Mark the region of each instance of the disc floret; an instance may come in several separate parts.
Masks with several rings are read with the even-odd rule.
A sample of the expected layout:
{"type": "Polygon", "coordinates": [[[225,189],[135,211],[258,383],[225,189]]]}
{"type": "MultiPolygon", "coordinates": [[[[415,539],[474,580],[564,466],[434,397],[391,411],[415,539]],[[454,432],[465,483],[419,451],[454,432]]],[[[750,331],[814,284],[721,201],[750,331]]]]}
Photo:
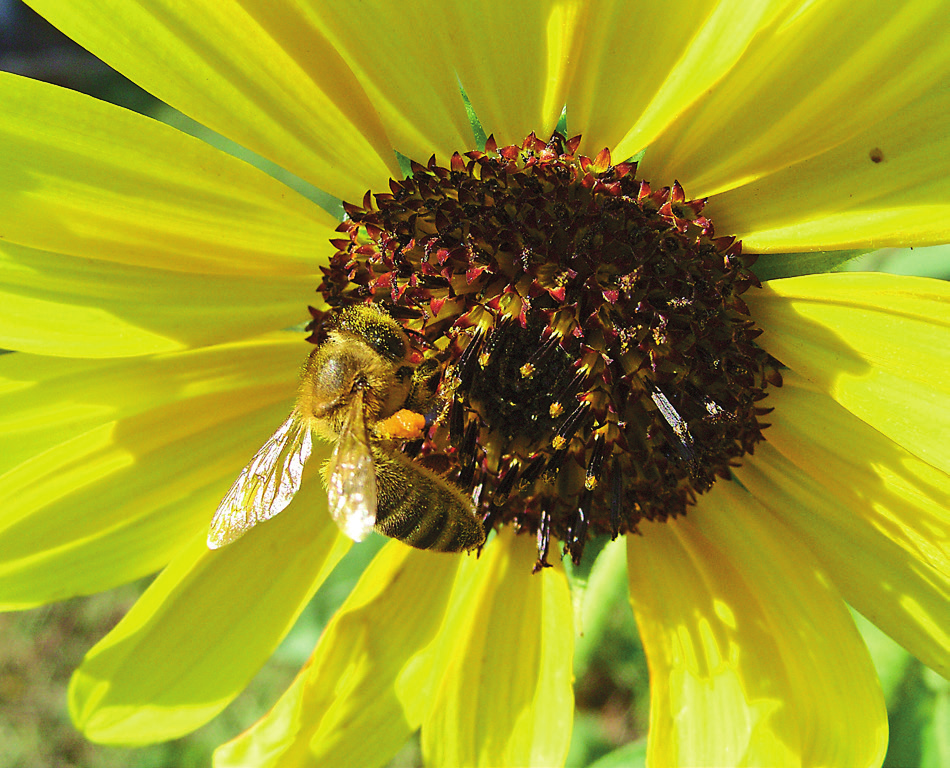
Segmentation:
{"type": "MultiPolygon", "coordinates": [[[[753,342],[759,334],[741,294],[759,283],[738,240],[715,236],[712,223],[702,214],[705,200],[687,200],[680,184],[658,189],[635,178],[636,163],[613,163],[606,148],[594,158],[574,155],[580,139],[540,141],[532,134],[519,146],[498,147],[490,138],[484,151],[453,155],[448,166],[412,164],[409,178],[390,182],[390,192],[365,196],[361,206],[348,205],[337,248],[320,289],[331,308],[372,300],[382,305],[412,333],[423,356],[443,366],[439,407],[423,440],[405,446],[417,459],[447,476],[473,496],[487,526],[510,524],[539,536],[539,566],[545,564],[550,539],[560,539],[576,563],[590,534],[636,532],[639,520],[663,520],[680,515],[762,439],[765,386],[782,384],[777,363],[753,342]]],[[[314,339],[319,338],[323,314],[314,310],[314,339]]]]}

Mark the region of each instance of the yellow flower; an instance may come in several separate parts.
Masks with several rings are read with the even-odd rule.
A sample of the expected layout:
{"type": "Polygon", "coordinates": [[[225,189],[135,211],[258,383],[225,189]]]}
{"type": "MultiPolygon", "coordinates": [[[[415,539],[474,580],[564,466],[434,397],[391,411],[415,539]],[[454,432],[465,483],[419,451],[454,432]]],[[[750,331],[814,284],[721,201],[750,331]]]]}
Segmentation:
{"type": "MultiPolygon", "coordinates": [[[[61,89],[4,74],[1,78],[0,345],[17,353],[1,356],[0,602],[8,610],[98,591],[165,568],[125,619],[91,651],[71,682],[70,705],[78,725],[95,741],[136,743],[178,737],[211,719],[243,689],[349,546],[330,520],[320,480],[310,476],[286,512],[218,552],[206,548],[207,523],[228,484],[290,409],[305,345],[289,328],[305,320],[337,220],[270,176],[166,126],[61,89]]],[[[642,2],[320,3],[33,0],[31,5],[74,39],[165,102],[339,199],[355,200],[401,176],[396,153],[421,162],[473,147],[460,83],[484,127],[503,145],[552,134],[563,109],[585,155],[609,145],[616,159],[647,150],[637,176],[711,198],[704,212],[749,252],[765,254],[946,243],[950,238],[950,55],[944,2],[820,2],[650,3],[642,2]]],[[[758,343],[783,364],[784,387],[770,388],[767,439],[684,515],[625,537],[631,598],[651,670],[651,765],[874,765],[885,753],[886,721],[878,682],[844,600],[942,675],[948,672],[950,592],[948,412],[950,291],[941,281],[865,274],[821,274],[773,280],[744,296],[763,334],[758,343]]],[[[381,552],[327,629],[311,661],[268,717],[216,753],[216,765],[382,765],[420,726],[427,765],[560,765],[566,757],[572,720],[571,663],[575,625],[567,579],[559,564],[532,576],[534,542],[504,526],[478,559],[414,551],[394,541],[381,552]]]]}

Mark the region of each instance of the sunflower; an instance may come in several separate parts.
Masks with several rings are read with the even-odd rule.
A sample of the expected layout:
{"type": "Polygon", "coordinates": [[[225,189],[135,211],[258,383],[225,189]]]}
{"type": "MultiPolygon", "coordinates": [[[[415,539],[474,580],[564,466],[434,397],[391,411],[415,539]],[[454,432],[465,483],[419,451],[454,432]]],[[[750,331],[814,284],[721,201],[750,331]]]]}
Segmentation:
{"type": "MultiPolygon", "coordinates": [[[[227,487],[293,406],[309,303],[318,334],[323,311],[379,289],[427,303],[437,319],[449,304],[455,337],[431,341],[453,373],[468,453],[503,503],[508,491],[498,461],[517,465],[522,489],[485,520],[494,531],[479,557],[424,552],[394,541],[384,546],[326,630],[309,663],[266,718],[215,753],[215,765],[383,765],[418,728],[427,765],[560,766],[568,752],[573,710],[571,661],[577,625],[567,573],[548,551],[559,539],[578,562],[594,532],[619,536],[600,559],[626,555],[630,599],[651,668],[649,762],[653,765],[875,765],[883,759],[888,727],[878,681],[846,601],[937,672],[948,673],[950,606],[947,287],[935,279],[821,272],[857,249],[947,243],[950,230],[950,54],[944,3],[693,3],[311,3],[34,0],[31,5],[64,32],[164,102],[339,200],[352,201],[345,222],[269,175],[163,124],[62,89],[10,75],[0,77],[2,313],[3,443],[0,601],[11,610],[100,591],[163,569],[129,614],[89,653],[69,687],[71,715],[90,739],[112,744],[174,739],[213,718],[245,687],[351,544],[332,523],[318,472],[308,473],[288,509],[221,550],[208,550],[208,523],[227,487]],[[529,222],[556,222],[599,193],[630,203],[614,216],[578,224],[583,243],[614,242],[614,225],[644,214],[632,236],[650,241],[685,272],[622,272],[619,258],[556,274],[527,227],[497,239],[521,247],[525,259],[445,248],[437,209],[427,209],[435,277],[411,257],[389,263],[422,241],[399,240],[414,200],[458,173],[474,181],[509,171],[570,182],[531,197],[529,222]],[[584,379],[558,403],[589,403],[544,451],[507,434],[462,364],[466,341],[511,338],[484,319],[520,316],[518,345],[539,315],[543,355],[518,358],[523,377],[584,369],[584,379]],[[684,292],[636,309],[654,319],[643,339],[624,300],[648,284],[722,285],[719,304],[684,292]],[[684,340],[671,316],[703,326],[729,366],[684,340]],[[577,466],[562,493],[543,492],[538,470],[577,466]],[[596,297],[593,326],[568,306],[570,296],[596,297]],[[466,100],[491,141],[476,149],[466,100]],[[554,133],[563,116],[577,141],[554,133]],[[636,422],[645,446],[628,446],[636,422]]],[[[490,244],[497,219],[462,222],[490,244]]]]}

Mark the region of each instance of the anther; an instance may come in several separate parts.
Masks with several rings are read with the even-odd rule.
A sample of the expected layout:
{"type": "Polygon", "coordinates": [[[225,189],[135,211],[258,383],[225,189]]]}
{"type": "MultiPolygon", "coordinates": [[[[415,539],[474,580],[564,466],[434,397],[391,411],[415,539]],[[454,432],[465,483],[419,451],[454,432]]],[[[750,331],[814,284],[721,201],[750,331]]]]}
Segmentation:
{"type": "Polygon", "coordinates": [[[552,418],[557,418],[564,413],[565,408],[564,404],[574,401],[590,371],[589,367],[582,364],[577,372],[570,382],[559,390],[549,408],[549,413],[552,418]]]}
{"type": "Polygon", "coordinates": [[[580,403],[559,428],[552,440],[552,447],[556,450],[560,450],[568,444],[581,425],[582,421],[587,413],[590,406],[590,402],[585,400],[580,403]]]}
{"type": "Polygon", "coordinates": [[[677,449],[683,459],[691,462],[695,457],[695,442],[686,422],[672,405],[662,391],[654,383],[644,379],[644,384],[651,397],[668,425],[672,430],[676,438],[677,449]]]}
{"type": "Polygon", "coordinates": [[[587,538],[587,533],[591,508],[592,491],[586,490],[581,495],[570,526],[566,548],[576,566],[580,564],[587,538]]]}
{"type": "Polygon", "coordinates": [[[619,468],[615,466],[612,473],[609,520],[612,539],[616,539],[619,534],[622,517],[622,502],[624,489],[622,473],[619,470],[619,468]]]}
{"type": "Polygon", "coordinates": [[[509,316],[504,316],[495,327],[491,329],[487,337],[487,343],[478,358],[479,366],[484,369],[489,363],[494,352],[503,345],[513,327],[514,319],[509,316]]]}
{"type": "Polygon", "coordinates": [[[594,439],[594,443],[586,469],[585,486],[587,490],[594,491],[598,483],[606,452],[606,441],[602,433],[597,433],[594,439]]]}
{"type": "Polygon", "coordinates": [[[519,489],[526,490],[536,482],[543,472],[547,461],[547,456],[543,453],[539,453],[532,456],[527,466],[522,473],[519,479],[519,489]]]}
{"type": "Polygon", "coordinates": [[[478,328],[470,340],[460,357],[456,369],[456,375],[458,383],[458,387],[457,391],[467,392],[470,387],[476,371],[476,365],[484,338],[484,329],[478,328]]]}
{"type": "Polygon", "coordinates": [[[538,559],[532,570],[533,575],[539,572],[544,568],[552,566],[547,560],[549,549],[551,534],[551,516],[550,512],[547,508],[543,507],[540,513],[540,521],[538,526],[537,539],[538,559]]]}
{"type": "Polygon", "coordinates": [[[559,471],[561,470],[568,455],[569,448],[566,444],[565,446],[555,451],[550,457],[545,468],[544,477],[547,482],[554,482],[559,471]]]}
{"type": "Polygon", "coordinates": [[[468,422],[462,442],[459,448],[459,458],[462,465],[458,478],[458,483],[463,487],[467,487],[473,480],[478,460],[477,449],[478,422],[477,418],[471,418],[468,422]]]}
{"type": "Polygon", "coordinates": [[[463,436],[464,427],[465,405],[461,398],[457,395],[455,395],[449,408],[449,432],[450,442],[454,445],[458,445],[463,436]]]}
{"type": "Polygon", "coordinates": [[[724,420],[735,421],[734,415],[726,411],[713,399],[699,390],[696,386],[689,382],[686,382],[684,388],[687,393],[696,400],[701,401],[708,415],[704,418],[714,421],[720,421],[724,420]]]}
{"type": "Polygon", "coordinates": [[[525,378],[530,378],[539,367],[543,364],[545,360],[558,345],[561,340],[561,336],[555,331],[529,359],[520,369],[521,375],[525,378]]]}
{"type": "Polygon", "coordinates": [[[509,465],[500,476],[497,486],[492,496],[491,501],[492,505],[497,506],[502,506],[507,502],[509,495],[515,484],[520,467],[519,463],[516,458],[509,465]]]}

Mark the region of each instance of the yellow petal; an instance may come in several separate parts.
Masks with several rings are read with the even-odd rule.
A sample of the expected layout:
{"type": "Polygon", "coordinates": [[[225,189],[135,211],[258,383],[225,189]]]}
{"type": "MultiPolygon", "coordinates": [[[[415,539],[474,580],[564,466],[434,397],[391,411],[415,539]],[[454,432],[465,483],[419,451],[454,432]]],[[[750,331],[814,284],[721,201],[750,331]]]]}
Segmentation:
{"type": "Polygon", "coordinates": [[[440,629],[462,556],[417,551],[399,542],[392,542],[379,553],[325,630],[310,662],[269,714],[242,735],[215,751],[215,768],[250,766],[261,768],[302,764],[336,765],[354,768],[382,765],[389,760],[419,726],[419,718],[409,716],[401,699],[425,697],[431,704],[431,690],[396,684],[409,666],[430,666],[420,661],[423,651],[440,629]]]}
{"type": "Polygon", "coordinates": [[[551,3],[544,0],[523,0],[514,4],[503,0],[482,0],[476,3],[431,3],[431,34],[425,38],[434,55],[455,72],[487,134],[494,134],[499,146],[521,142],[531,130],[544,139],[549,137],[556,126],[565,102],[566,75],[572,65],[569,52],[581,3],[551,3]]]}
{"type": "Polygon", "coordinates": [[[703,766],[880,765],[887,743],[887,723],[883,699],[871,661],[842,600],[822,575],[812,555],[737,485],[721,481],[687,516],[667,523],[642,525],[643,538],[629,537],[628,566],[632,601],[650,666],[651,714],[647,764],[657,766],[703,766]]]}
{"type": "Polygon", "coordinates": [[[213,275],[154,269],[69,256],[0,242],[0,301],[5,309],[0,316],[0,347],[44,355],[99,358],[139,356],[225,342],[293,326],[308,318],[306,305],[315,301],[314,289],[320,277],[213,275]]]}
{"type": "Polygon", "coordinates": [[[72,679],[68,694],[71,716],[88,738],[96,742],[137,744],[172,739],[189,732],[211,719],[239,694],[281,641],[311,597],[351,544],[332,523],[326,509],[326,496],[317,472],[312,472],[290,506],[274,519],[251,530],[244,538],[220,550],[208,551],[204,526],[160,575],[121,622],[89,652],[72,679]]]}
{"type": "Polygon", "coordinates": [[[771,173],[712,198],[704,212],[715,220],[717,231],[738,236],[750,252],[789,252],[935,245],[950,241],[950,194],[950,92],[941,85],[889,117],[867,125],[848,140],[817,155],[782,165],[771,173]]]}
{"type": "Polygon", "coordinates": [[[334,221],[328,213],[262,172],[193,138],[148,118],[61,88],[7,74],[0,74],[0,167],[5,182],[0,186],[0,239],[32,248],[85,258],[187,272],[242,275],[308,276],[315,272],[317,253],[328,258],[334,221]]]}
{"type": "Polygon", "coordinates": [[[472,126],[465,109],[455,68],[433,49],[432,36],[450,34],[456,22],[442,20],[442,13],[451,15],[454,5],[436,2],[393,3],[389,0],[368,0],[355,7],[350,0],[326,0],[308,9],[314,23],[346,62],[378,114],[395,149],[405,156],[424,162],[435,152],[446,163],[454,151],[474,149],[472,126]]]}
{"type": "MultiPolygon", "coordinates": [[[[746,50],[754,36],[788,3],[783,0],[761,0],[739,3],[712,3],[700,0],[672,3],[631,3],[626,0],[598,0],[585,4],[582,32],[576,36],[571,57],[571,82],[567,100],[570,132],[583,134],[583,150],[591,153],[610,146],[615,160],[626,159],[652,143],[684,111],[729,71],[746,50]]],[[[669,184],[673,178],[655,179],[669,184]]]]}
{"type": "Polygon", "coordinates": [[[736,472],[743,483],[814,552],[847,601],[921,660],[944,675],[950,675],[950,483],[950,477],[913,456],[794,375],[786,371],[784,387],[770,394],[768,403],[775,406],[765,444],[736,472]]]}
{"type": "Polygon", "coordinates": [[[438,648],[445,662],[442,682],[422,728],[422,745],[426,766],[562,766],[569,745],[573,711],[572,675],[573,625],[571,601],[565,575],[558,564],[534,575],[530,572],[537,557],[532,538],[515,535],[506,528],[487,546],[479,559],[470,558],[463,563],[458,580],[461,589],[452,597],[452,610],[438,648]]]}
{"type": "Polygon", "coordinates": [[[337,197],[358,201],[368,187],[380,189],[399,168],[378,115],[348,66],[320,30],[305,5],[254,0],[240,3],[217,0],[192,0],[186,6],[172,0],[69,0],[34,0],[32,7],[78,43],[169,105],[337,197]]]}
{"type": "Polygon", "coordinates": [[[0,603],[6,608],[26,607],[73,595],[97,592],[160,569],[196,529],[207,525],[221,497],[247,461],[286,416],[292,406],[298,366],[308,347],[293,334],[280,334],[266,339],[178,354],[105,362],[35,357],[19,353],[0,356],[0,603]]]}
{"type": "Polygon", "coordinates": [[[864,421],[938,468],[950,472],[950,454],[945,437],[950,433],[950,283],[924,278],[878,274],[838,273],[769,281],[762,291],[751,291],[745,295],[755,320],[764,330],[759,343],[785,364],[822,389],[864,421]]]}
{"type": "MultiPolygon", "coordinates": [[[[944,44],[950,23],[942,0],[910,0],[881,7],[874,3],[861,10],[848,0],[829,0],[810,4],[790,3],[765,24],[733,67],[652,144],[642,166],[643,172],[658,183],[679,179],[691,195],[706,197],[754,182],[826,152],[872,129],[890,135],[890,120],[902,126],[907,112],[917,112],[920,101],[928,102],[932,112],[923,111],[930,126],[917,126],[897,150],[917,146],[923,136],[946,138],[947,115],[932,109],[946,100],[945,82],[950,62],[950,49],[944,44]]],[[[849,206],[827,182],[835,177],[827,172],[816,186],[801,186],[787,191],[777,205],[801,219],[798,206],[820,198],[826,211],[849,206]]],[[[722,218],[725,207],[711,209],[720,233],[744,233],[751,230],[722,218]]],[[[851,159],[853,168],[872,165],[867,154],[876,145],[872,143],[851,159]]],[[[902,174],[893,172],[875,188],[877,193],[902,174]]],[[[946,156],[931,154],[932,161],[946,171],[946,156]]],[[[863,195],[857,180],[849,178],[848,191],[863,195]]],[[[761,205],[763,191],[750,191],[749,200],[761,205]]],[[[767,195],[782,188],[781,178],[769,183],[767,195]]],[[[824,248],[812,240],[812,248],[824,248]]]]}

